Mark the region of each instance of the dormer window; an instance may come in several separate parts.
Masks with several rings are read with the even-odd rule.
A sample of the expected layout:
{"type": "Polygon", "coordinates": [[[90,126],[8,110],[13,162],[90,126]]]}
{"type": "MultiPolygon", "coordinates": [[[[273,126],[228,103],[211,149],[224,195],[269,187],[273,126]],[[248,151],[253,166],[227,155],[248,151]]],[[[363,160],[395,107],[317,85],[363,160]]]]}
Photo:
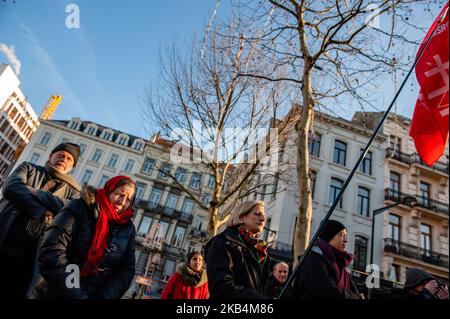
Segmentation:
{"type": "Polygon", "coordinates": [[[102,137],[103,139],[107,141],[111,141],[112,140],[113,132],[110,130],[104,130],[102,134],[103,134],[102,137]]]}
{"type": "Polygon", "coordinates": [[[76,130],[78,130],[79,129],[81,125],[81,121],[78,120],[78,118],[73,118],[68,124],[67,126],[71,129],[76,130]]]}
{"type": "Polygon", "coordinates": [[[144,145],[144,142],[141,140],[135,140],[134,145],[133,143],[133,148],[136,150],[141,151],[144,145]]]}
{"type": "Polygon", "coordinates": [[[91,124],[89,125],[88,125],[85,131],[88,135],[92,135],[94,136],[96,135],[97,127],[91,124]]]}
{"type": "Polygon", "coordinates": [[[126,145],[127,145],[128,140],[128,136],[124,135],[119,135],[119,136],[116,141],[117,143],[117,144],[125,146],[126,145]]]}

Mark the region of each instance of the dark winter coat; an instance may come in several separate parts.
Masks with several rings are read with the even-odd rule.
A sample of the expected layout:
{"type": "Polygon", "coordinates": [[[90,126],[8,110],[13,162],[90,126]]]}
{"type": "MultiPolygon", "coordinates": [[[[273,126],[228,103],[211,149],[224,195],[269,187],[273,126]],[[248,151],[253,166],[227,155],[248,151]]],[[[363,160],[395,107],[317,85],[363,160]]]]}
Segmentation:
{"type": "Polygon", "coordinates": [[[272,274],[266,282],[265,288],[264,291],[267,296],[274,298],[278,298],[284,286],[284,284],[281,284],[272,274]]]}
{"type": "Polygon", "coordinates": [[[268,298],[264,293],[264,286],[269,274],[270,264],[270,256],[267,257],[261,270],[255,255],[254,248],[247,245],[239,236],[235,227],[228,227],[225,231],[212,238],[207,244],[205,248],[205,259],[207,266],[207,270],[209,290],[211,299],[263,299],[268,298]]]}
{"type": "Polygon", "coordinates": [[[56,215],[65,204],[71,199],[79,197],[79,193],[74,187],[63,181],[58,180],[58,183],[52,192],[49,191],[39,190],[36,195],[31,193],[29,187],[36,189],[42,188],[45,183],[51,179],[44,167],[38,166],[28,162],[24,162],[15,169],[6,180],[3,189],[3,197],[0,202],[0,251],[19,259],[29,259],[34,260],[38,239],[33,237],[29,236],[25,229],[28,223],[32,219],[43,218],[44,214],[49,211],[56,215]]]}
{"type": "Polygon", "coordinates": [[[86,259],[94,235],[96,223],[98,216],[98,207],[95,201],[95,189],[87,187],[82,190],[81,199],[73,200],[59,213],[50,227],[45,233],[38,259],[42,277],[33,293],[33,298],[63,298],[76,299],[80,298],[99,299],[119,299],[128,289],[134,277],[135,271],[135,228],[131,221],[125,224],[110,223],[110,233],[107,238],[107,249],[100,263],[97,273],[81,279],[79,288],[68,288],[65,280],[72,281],[67,277],[74,274],[66,267],[76,265],[80,273],[86,259]]]}
{"type": "Polygon", "coordinates": [[[362,299],[355,284],[350,280],[350,289],[344,289],[338,288],[338,274],[331,260],[325,257],[321,249],[317,246],[313,246],[310,252],[303,262],[294,286],[293,297],[297,299],[362,299]]]}

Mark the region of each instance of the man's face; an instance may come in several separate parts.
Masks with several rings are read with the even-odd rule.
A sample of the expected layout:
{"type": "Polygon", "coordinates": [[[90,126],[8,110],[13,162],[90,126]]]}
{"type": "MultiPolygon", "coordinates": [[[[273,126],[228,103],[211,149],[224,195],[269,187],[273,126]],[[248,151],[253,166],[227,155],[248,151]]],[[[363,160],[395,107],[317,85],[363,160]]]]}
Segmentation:
{"type": "Polygon", "coordinates": [[[69,153],[65,151],[58,151],[51,154],[50,155],[49,160],[50,164],[56,168],[60,173],[66,174],[71,171],[74,165],[74,160],[73,156],[69,153]]]}
{"type": "Polygon", "coordinates": [[[277,264],[274,269],[273,272],[273,274],[277,281],[283,284],[286,282],[288,275],[288,273],[289,269],[287,265],[283,264],[277,264]]]}

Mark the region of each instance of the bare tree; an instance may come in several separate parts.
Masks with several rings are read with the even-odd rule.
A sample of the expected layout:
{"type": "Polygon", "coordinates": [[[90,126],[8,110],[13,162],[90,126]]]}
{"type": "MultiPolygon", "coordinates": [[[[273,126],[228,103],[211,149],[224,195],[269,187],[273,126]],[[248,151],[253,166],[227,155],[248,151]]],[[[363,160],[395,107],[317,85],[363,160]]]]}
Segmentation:
{"type": "MultiPolygon", "coordinates": [[[[214,177],[214,184],[211,201],[206,206],[198,193],[179,182],[173,174],[166,172],[176,186],[209,213],[208,236],[215,235],[219,226],[226,221],[227,216],[219,214],[219,210],[227,201],[245,197],[251,187],[261,188],[261,183],[255,184],[253,178],[256,173],[275,176],[277,172],[266,165],[268,161],[277,162],[276,140],[283,131],[287,122],[274,122],[283,106],[280,92],[283,88],[283,83],[271,83],[254,78],[238,76],[247,72],[250,65],[254,65],[255,46],[242,39],[231,37],[217,38],[218,30],[210,25],[212,31],[201,42],[194,40],[188,51],[174,44],[161,55],[161,70],[158,82],[152,82],[146,93],[146,118],[166,136],[175,142],[171,150],[171,160],[175,162],[188,163],[196,166],[198,171],[208,173],[214,177]],[[261,164],[265,164],[266,169],[262,172],[261,164]],[[271,134],[269,128],[278,130],[271,134]],[[239,174],[230,174],[239,170],[239,174]],[[232,175],[236,177],[228,179],[232,175]]],[[[232,25],[227,32],[232,33],[232,25]]],[[[265,178],[269,181],[275,179],[265,178]]]]}
{"type": "Polygon", "coordinates": [[[413,18],[420,18],[421,9],[430,10],[427,1],[400,0],[350,1],[312,0],[277,0],[259,1],[237,0],[233,6],[233,14],[230,22],[224,21],[222,25],[234,25],[233,34],[219,32],[219,36],[225,39],[238,39],[255,49],[253,64],[238,73],[238,77],[257,79],[271,83],[284,83],[300,93],[289,114],[295,113],[296,149],[297,163],[296,168],[299,205],[294,237],[294,263],[304,251],[309,243],[312,212],[312,201],[309,177],[308,137],[313,123],[315,107],[323,108],[328,112],[337,112],[354,104],[363,109],[368,106],[376,108],[373,103],[379,85],[393,69],[403,71],[412,59],[411,52],[415,52],[419,41],[423,36],[425,30],[419,28],[420,23],[413,18]]]}

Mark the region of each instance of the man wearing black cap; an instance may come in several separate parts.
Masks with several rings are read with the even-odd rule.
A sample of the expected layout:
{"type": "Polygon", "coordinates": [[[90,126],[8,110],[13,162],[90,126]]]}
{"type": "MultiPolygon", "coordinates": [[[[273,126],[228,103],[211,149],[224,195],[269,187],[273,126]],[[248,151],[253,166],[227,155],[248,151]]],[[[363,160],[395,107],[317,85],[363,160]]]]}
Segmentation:
{"type": "Polygon", "coordinates": [[[3,197],[0,203],[0,299],[25,299],[33,278],[37,248],[39,239],[52,220],[54,215],[71,199],[79,197],[80,186],[69,173],[76,164],[80,154],[80,149],[78,145],[71,143],[62,143],[53,149],[44,167],[27,162],[20,164],[10,175],[6,180],[3,189],[3,197]]]}
{"type": "Polygon", "coordinates": [[[346,269],[352,261],[353,256],[345,251],[347,240],[347,231],[345,226],[341,223],[335,220],[328,220],[321,232],[318,239],[303,263],[294,286],[293,298],[308,299],[359,299],[363,296],[358,292],[357,286],[350,280],[350,275],[346,269]]]}

